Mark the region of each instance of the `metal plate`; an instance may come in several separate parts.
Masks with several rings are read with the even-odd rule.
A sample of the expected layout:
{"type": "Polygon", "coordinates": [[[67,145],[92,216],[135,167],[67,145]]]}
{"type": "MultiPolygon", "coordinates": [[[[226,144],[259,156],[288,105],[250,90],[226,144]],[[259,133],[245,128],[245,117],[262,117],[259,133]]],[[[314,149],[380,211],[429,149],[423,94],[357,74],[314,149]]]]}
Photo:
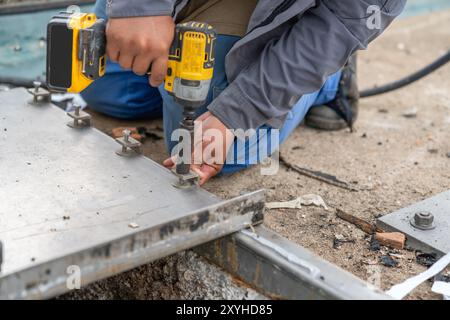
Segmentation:
{"type": "Polygon", "coordinates": [[[384,230],[389,231],[396,231],[403,232],[407,237],[407,245],[413,248],[426,252],[434,252],[440,256],[444,255],[450,251],[450,191],[446,191],[433,197],[394,212],[378,219],[377,225],[384,230]],[[413,227],[410,222],[415,213],[421,211],[426,211],[430,212],[434,215],[435,229],[429,230],[421,230],[413,227]]]}
{"type": "Polygon", "coordinates": [[[93,128],[73,129],[67,126],[67,115],[53,105],[33,106],[26,103],[30,96],[23,88],[0,93],[0,239],[3,243],[4,259],[0,276],[0,297],[7,298],[49,297],[66,291],[65,284],[67,265],[80,265],[83,278],[83,285],[152,260],[234,232],[253,222],[262,220],[263,196],[259,193],[224,202],[200,188],[182,190],[172,187],[177,178],[164,168],[144,156],[128,158],[118,156],[114,153],[119,146],[113,139],[93,128]],[[131,228],[129,224],[135,224],[138,228],[131,228]]]}

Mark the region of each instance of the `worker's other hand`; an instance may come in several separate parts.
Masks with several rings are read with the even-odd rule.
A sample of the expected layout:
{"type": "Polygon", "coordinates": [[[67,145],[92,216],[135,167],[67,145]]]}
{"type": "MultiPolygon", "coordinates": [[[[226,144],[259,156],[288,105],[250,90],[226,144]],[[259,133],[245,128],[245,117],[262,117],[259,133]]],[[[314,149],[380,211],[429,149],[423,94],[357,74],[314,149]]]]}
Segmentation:
{"type": "MultiPolygon", "coordinates": [[[[203,185],[220,172],[225,163],[227,154],[234,141],[234,134],[216,117],[208,111],[196,119],[196,130],[194,134],[194,144],[193,148],[191,170],[195,172],[199,175],[199,184],[203,185]]],[[[171,157],[163,162],[164,166],[170,169],[175,167],[176,161],[176,157],[171,157]]]]}
{"type": "Polygon", "coordinates": [[[107,55],[113,61],[119,63],[122,68],[126,69],[130,69],[138,75],[143,75],[147,73],[151,64],[151,75],[149,79],[150,85],[155,87],[160,85],[164,81],[167,70],[168,57],[170,46],[173,41],[175,25],[171,16],[151,16],[149,17],[111,18],[108,22],[106,30],[107,42],[107,55]]]}

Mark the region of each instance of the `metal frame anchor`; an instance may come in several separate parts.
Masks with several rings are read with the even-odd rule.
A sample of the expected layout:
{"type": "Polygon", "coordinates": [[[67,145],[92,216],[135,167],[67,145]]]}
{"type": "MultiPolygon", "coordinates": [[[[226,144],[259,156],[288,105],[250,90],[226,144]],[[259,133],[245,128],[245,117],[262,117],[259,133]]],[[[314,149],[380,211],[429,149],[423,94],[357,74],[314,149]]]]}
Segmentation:
{"type": "Polygon", "coordinates": [[[68,121],[67,125],[72,128],[78,129],[79,128],[89,127],[91,124],[91,116],[87,113],[83,111],[81,111],[81,107],[77,105],[75,105],[75,109],[72,111],[66,114],[74,120],[69,122],[68,121]]]}
{"type": "Polygon", "coordinates": [[[135,156],[139,154],[141,154],[142,150],[141,149],[142,143],[132,137],[131,136],[131,131],[127,129],[123,131],[123,136],[115,139],[117,143],[119,143],[122,147],[121,149],[116,151],[116,154],[120,156],[129,157],[135,156]]]}
{"type": "Polygon", "coordinates": [[[177,173],[176,168],[174,168],[173,170],[172,168],[172,173],[178,178],[176,182],[172,184],[175,187],[181,189],[187,189],[198,185],[199,178],[198,174],[194,172],[191,169],[188,174],[183,174],[177,173]]]}
{"type": "Polygon", "coordinates": [[[29,104],[34,105],[40,105],[45,104],[50,102],[51,98],[51,93],[47,90],[41,87],[41,82],[37,81],[34,81],[33,84],[34,88],[28,88],[27,90],[33,97],[33,99],[28,102],[29,104]]]}

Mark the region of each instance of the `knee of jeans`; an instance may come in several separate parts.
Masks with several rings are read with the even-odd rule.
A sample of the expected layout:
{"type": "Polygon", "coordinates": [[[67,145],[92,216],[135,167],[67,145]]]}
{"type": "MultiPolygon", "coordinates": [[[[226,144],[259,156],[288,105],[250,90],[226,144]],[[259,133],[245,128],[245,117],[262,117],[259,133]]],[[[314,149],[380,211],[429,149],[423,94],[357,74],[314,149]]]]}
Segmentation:
{"type": "Polygon", "coordinates": [[[160,117],[162,114],[162,101],[158,90],[149,86],[147,79],[141,79],[130,72],[128,73],[121,72],[121,73],[108,73],[103,77],[97,80],[84,90],[81,95],[88,105],[88,106],[97,111],[114,117],[127,119],[136,118],[144,118],[160,117]]]}

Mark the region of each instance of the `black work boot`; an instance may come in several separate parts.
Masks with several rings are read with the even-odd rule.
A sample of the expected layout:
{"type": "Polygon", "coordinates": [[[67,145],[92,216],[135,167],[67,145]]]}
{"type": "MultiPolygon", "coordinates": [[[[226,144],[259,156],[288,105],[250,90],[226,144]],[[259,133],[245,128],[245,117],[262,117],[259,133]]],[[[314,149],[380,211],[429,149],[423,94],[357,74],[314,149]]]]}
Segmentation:
{"type": "Polygon", "coordinates": [[[357,80],[357,58],[355,53],[350,58],[342,70],[342,74],[337,93],[335,99],[329,102],[324,105],[314,106],[309,110],[305,118],[305,124],[310,127],[325,130],[339,130],[348,127],[352,130],[353,126],[358,114],[359,94],[357,80]]]}

